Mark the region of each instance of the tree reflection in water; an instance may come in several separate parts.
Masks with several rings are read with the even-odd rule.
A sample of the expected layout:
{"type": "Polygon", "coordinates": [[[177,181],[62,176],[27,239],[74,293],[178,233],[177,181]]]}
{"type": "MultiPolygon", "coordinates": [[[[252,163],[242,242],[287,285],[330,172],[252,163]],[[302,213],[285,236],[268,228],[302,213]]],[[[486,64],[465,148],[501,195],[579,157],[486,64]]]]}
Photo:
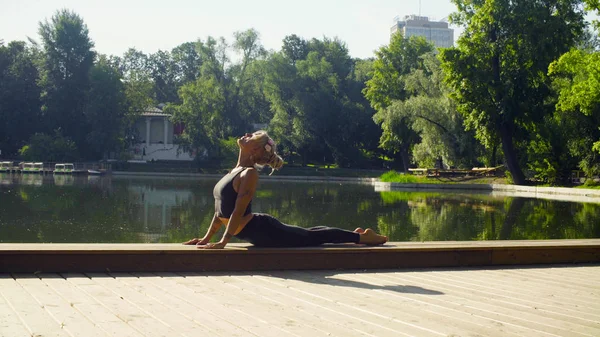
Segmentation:
{"type": "MultiPolygon", "coordinates": [[[[306,227],[321,225],[334,226],[352,230],[357,227],[371,227],[390,237],[391,241],[423,241],[600,238],[600,205],[535,199],[494,197],[481,194],[425,192],[375,192],[372,186],[349,183],[290,182],[262,180],[253,203],[253,211],[272,214],[286,223],[306,227]]],[[[179,242],[204,234],[215,211],[211,192],[217,179],[147,178],[93,177],[73,177],[57,180],[50,176],[31,177],[0,174],[0,242],[179,242]]]]}

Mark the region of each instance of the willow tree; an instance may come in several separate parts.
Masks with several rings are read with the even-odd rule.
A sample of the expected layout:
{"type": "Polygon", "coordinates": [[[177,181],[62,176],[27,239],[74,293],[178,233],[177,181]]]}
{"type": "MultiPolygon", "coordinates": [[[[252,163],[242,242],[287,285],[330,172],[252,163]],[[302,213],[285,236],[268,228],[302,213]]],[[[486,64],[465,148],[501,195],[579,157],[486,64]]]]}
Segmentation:
{"type": "Polygon", "coordinates": [[[547,101],[552,94],[547,70],[550,63],[557,59],[575,45],[584,29],[584,14],[580,0],[453,0],[459,11],[451,16],[453,23],[465,26],[465,31],[458,40],[457,47],[443,50],[441,54],[447,82],[453,90],[452,96],[457,102],[459,111],[464,115],[467,127],[474,129],[480,139],[500,138],[506,164],[515,184],[525,184],[525,177],[519,160],[521,154],[515,146],[546,115],[552,112],[553,108],[547,101]]]}
{"type": "Polygon", "coordinates": [[[416,69],[423,69],[423,55],[433,52],[434,47],[421,37],[414,37],[406,38],[401,34],[394,34],[388,46],[381,47],[376,53],[376,58],[373,64],[372,76],[366,83],[366,87],[363,91],[365,96],[377,113],[374,117],[375,122],[382,127],[382,135],[380,141],[380,147],[393,153],[399,153],[403,163],[404,172],[408,170],[410,161],[409,157],[411,148],[419,139],[419,135],[409,126],[410,122],[405,118],[389,111],[389,107],[396,101],[404,101],[413,94],[406,87],[406,76],[416,69]]]}

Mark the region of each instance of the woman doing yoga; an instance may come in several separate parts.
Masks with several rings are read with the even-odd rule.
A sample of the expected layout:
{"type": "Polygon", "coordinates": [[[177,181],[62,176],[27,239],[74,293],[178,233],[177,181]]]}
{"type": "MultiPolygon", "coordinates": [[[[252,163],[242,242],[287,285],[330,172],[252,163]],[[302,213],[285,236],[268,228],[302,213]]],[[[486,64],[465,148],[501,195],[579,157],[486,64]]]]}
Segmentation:
{"type": "Polygon", "coordinates": [[[316,246],[326,243],[351,243],[371,245],[377,245],[387,243],[387,237],[379,235],[372,230],[359,228],[353,231],[323,226],[308,228],[286,225],[268,214],[252,213],[251,208],[251,202],[256,190],[259,175],[255,166],[269,165],[272,170],[279,169],[283,164],[283,159],[276,153],[276,144],[265,131],[258,131],[251,134],[246,134],[237,140],[239,148],[239,155],[236,167],[216,184],[213,193],[215,200],[215,213],[206,235],[202,238],[195,238],[184,243],[188,245],[195,245],[199,248],[218,249],[223,249],[233,236],[261,247],[297,247],[316,246]],[[227,225],[224,234],[220,241],[216,243],[210,243],[210,239],[219,229],[223,225],[227,225]]]}

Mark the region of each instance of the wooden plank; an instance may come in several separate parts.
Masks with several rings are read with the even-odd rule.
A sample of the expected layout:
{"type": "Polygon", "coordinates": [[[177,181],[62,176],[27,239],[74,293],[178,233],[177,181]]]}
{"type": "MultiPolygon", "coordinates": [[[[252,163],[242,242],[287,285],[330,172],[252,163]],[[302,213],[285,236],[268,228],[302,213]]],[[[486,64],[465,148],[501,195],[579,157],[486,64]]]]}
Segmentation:
{"type": "Polygon", "coordinates": [[[205,282],[208,282],[208,276],[190,276],[182,277],[166,273],[158,275],[163,276],[162,279],[185,288],[187,292],[191,293],[205,304],[209,306],[214,313],[222,317],[235,317],[235,324],[252,333],[262,337],[295,336],[292,332],[270,324],[260,315],[253,315],[253,309],[246,310],[252,303],[246,304],[239,301],[228,299],[217,294],[221,293],[217,289],[209,287],[205,282]]]}
{"type": "MultiPolygon", "coordinates": [[[[489,310],[481,310],[453,302],[446,297],[439,297],[418,295],[418,298],[415,298],[411,295],[392,293],[387,294],[393,298],[405,299],[417,301],[424,305],[433,306],[441,312],[449,315],[453,315],[459,318],[470,320],[474,325],[478,322],[490,322],[495,325],[510,332],[525,336],[559,336],[557,335],[540,329],[525,322],[521,322],[508,319],[504,316],[489,310]]],[[[360,275],[360,280],[369,281],[382,286],[388,284],[380,278],[370,277],[360,275]]]]}
{"type": "Polygon", "coordinates": [[[240,336],[247,335],[247,332],[213,314],[208,307],[202,306],[202,302],[193,301],[193,294],[187,293],[179,293],[169,288],[162,288],[152,283],[151,278],[159,278],[159,276],[147,273],[137,273],[133,274],[122,274],[130,276],[123,277],[119,276],[118,280],[136,288],[136,290],[149,296],[160,302],[167,307],[169,311],[175,315],[179,315],[193,321],[196,325],[200,325],[202,330],[211,335],[227,337],[230,336],[240,336]]]}
{"type": "Polygon", "coordinates": [[[329,245],[311,248],[252,248],[245,245],[233,245],[223,250],[199,250],[195,247],[175,244],[99,245],[4,245],[0,244],[0,272],[129,272],[221,271],[296,270],[335,269],[368,269],[453,267],[565,263],[600,262],[600,240],[582,240],[520,241],[404,243],[392,243],[379,247],[369,247],[357,245],[329,245]]]}
{"type": "MultiPolygon", "coordinates": [[[[0,337],[31,337],[32,333],[26,326],[19,315],[5,298],[0,291],[0,337]]],[[[0,289],[1,289],[4,283],[8,281],[11,275],[0,274],[0,289]]]]}
{"type": "Polygon", "coordinates": [[[214,329],[219,329],[229,333],[230,336],[261,336],[256,333],[266,329],[262,322],[249,322],[241,315],[242,321],[238,320],[239,317],[232,314],[237,314],[234,308],[229,308],[225,306],[217,300],[201,292],[194,291],[184,285],[179,283],[183,277],[172,273],[162,273],[159,275],[152,275],[154,277],[144,276],[145,281],[163,290],[173,296],[201,310],[205,310],[207,317],[207,321],[211,322],[210,327],[214,329]]]}
{"type": "MultiPolygon", "coordinates": [[[[448,293],[447,300],[453,305],[459,305],[470,312],[479,313],[492,313],[504,321],[534,328],[545,333],[557,333],[578,335],[585,336],[593,336],[597,333],[599,333],[597,324],[581,319],[576,322],[568,319],[564,316],[542,312],[536,307],[519,306],[507,301],[502,302],[488,298],[472,292],[467,289],[462,289],[450,286],[442,282],[438,282],[434,284],[448,293]]],[[[426,277],[415,279],[415,281],[428,285],[432,285],[432,281],[426,277]]],[[[403,274],[400,280],[411,280],[410,276],[403,274]]],[[[394,280],[400,278],[399,273],[393,276],[394,280]]]]}
{"type": "Polygon", "coordinates": [[[589,277],[583,278],[566,273],[561,274],[551,269],[545,269],[533,268],[531,269],[506,269],[506,272],[520,276],[526,276],[536,280],[542,281],[546,284],[553,284],[562,287],[566,284],[572,289],[576,289],[590,292],[591,293],[598,292],[600,289],[600,278],[595,278],[589,277]]]}
{"type": "Polygon", "coordinates": [[[125,253],[152,254],[156,252],[167,254],[174,254],[190,252],[198,252],[198,254],[228,254],[235,251],[239,253],[249,251],[256,253],[270,253],[277,252],[288,253],[299,251],[307,253],[322,250],[341,252],[356,250],[365,251],[374,251],[396,249],[435,249],[441,247],[459,249],[465,249],[478,248],[482,249],[493,248],[505,248],[518,247],[522,248],[535,247],[593,247],[600,245],[600,239],[563,239],[559,240],[504,240],[482,241],[439,241],[417,242],[388,242],[385,246],[366,247],[351,245],[325,245],[321,247],[287,249],[269,248],[257,249],[248,244],[240,243],[231,243],[223,250],[199,250],[195,247],[175,243],[163,244],[151,244],[141,243],[137,244],[99,243],[90,244],[86,243],[46,243],[42,244],[36,243],[0,243],[0,253],[5,254],[12,254],[28,252],[55,254],[86,252],[104,254],[108,252],[125,253]]]}
{"type": "Polygon", "coordinates": [[[20,275],[13,275],[17,283],[27,292],[57,321],[60,322],[60,327],[66,331],[70,336],[88,336],[92,337],[99,336],[105,336],[109,335],[93,322],[89,320],[72,306],[67,301],[41,281],[39,278],[32,274],[20,275]]]}
{"type": "MultiPolygon", "coordinates": [[[[427,273],[425,277],[432,280],[442,281],[450,283],[485,294],[489,298],[510,301],[520,305],[535,306],[538,310],[551,312],[573,317],[576,321],[582,319],[597,323],[600,319],[600,306],[593,308],[574,304],[568,296],[562,299],[557,299],[555,295],[563,291],[558,288],[548,292],[543,292],[542,289],[547,290],[547,288],[538,286],[530,290],[523,289],[517,287],[522,282],[514,282],[515,289],[508,289],[503,287],[504,283],[497,280],[484,281],[480,279],[481,272],[469,274],[463,271],[452,273],[427,273]],[[465,275],[463,278],[459,275],[465,275]]],[[[414,274],[419,275],[416,271],[414,274]]]]}
{"type": "Polygon", "coordinates": [[[1,329],[0,336],[29,336],[36,333],[28,326],[31,319],[35,320],[37,331],[47,332],[53,324],[66,323],[58,332],[68,336],[79,335],[87,326],[91,333],[86,334],[125,336],[194,335],[198,333],[220,336],[322,336],[329,334],[339,336],[438,336],[442,335],[487,336],[600,336],[600,303],[596,289],[600,266],[589,265],[570,268],[544,267],[442,270],[362,271],[339,271],[232,273],[135,274],[95,275],[66,275],[67,280],[56,274],[24,275],[15,275],[16,280],[7,275],[0,279],[0,324],[5,312],[9,330],[1,329]],[[140,327],[142,320],[130,322],[126,316],[140,314],[153,315],[154,325],[146,329],[140,327]],[[588,280],[593,287],[589,290],[580,279],[588,280]],[[5,297],[6,288],[15,297],[11,300],[5,297]],[[16,299],[21,309],[11,307],[16,299]],[[571,289],[567,284],[572,281],[577,283],[571,289]],[[41,309],[43,322],[37,320],[41,309]],[[72,321],[64,323],[63,316],[72,321]],[[171,328],[161,330],[160,326],[171,328]]]}
{"type": "Polygon", "coordinates": [[[54,317],[38,302],[11,277],[4,274],[0,278],[0,295],[13,309],[16,315],[32,336],[56,336],[65,337],[69,334],[62,328],[60,322],[54,317]]]}
{"type": "MultiPolygon", "coordinates": [[[[113,277],[104,277],[107,275],[97,274],[86,274],[99,284],[112,291],[120,298],[125,299],[148,312],[155,313],[160,313],[160,319],[174,330],[183,335],[191,336],[197,334],[199,330],[211,335],[219,335],[214,331],[198,321],[192,319],[180,312],[174,311],[160,299],[149,294],[133,284],[131,279],[138,278],[128,274],[110,275],[113,277]]],[[[158,295],[155,291],[154,295],[158,295]]]]}
{"type": "MultiPolygon", "coordinates": [[[[424,324],[424,321],[414,317],[409,318],[396,312],[390,312],[386,309],[382,310],[383,303],[370,301],[367,299],[359,299],[355,296],[341,296],[337,293],[344,290],[335,288],[335,292],[331,287],[316,284],[312,282],[306,282],[298,280],[294,278],[259,276],[255,276],[263,280],[277,286],[286,288],[295,292],[297,296],[304,296],[312,302],[318,303],[326,307],[349,316],[352,320],[361,319],[367,324],[375,325],[379,330],[378,334],[397,334],[401,333],[405,335],[416,336],[447,336],[440,326],[435,326],[435,324],[424,324]]],[[[278,272],[269,273],[275,276],[280,275],[278,272]]],[[[311,276],[314,273],[304,273],[311,276]]],[[[286,272],[286,275],[294,273],[286,272]]]]}
{"type": "Polygon", "coordinates": [[[365,336],[372,336],[346,326],[345,321],[338,319],[340,318],[331,319],[321,311],[310,305],[302,301],[298,301],[285,296],[282,296],[270,287],[266,287],[257,282],[253,282],[251,274],[233,273],[226,277],[223,276],[216,278],[226,286],[242,291],[255,298],[259,298],[265,301],[275,303],[282,306],[287,309],[288,313],[300,321],[310,325],[310,327],[327,335],[340,336],[356,337],[365,336]]]}
{"type": "Polygon", "coordinates": [[[40,279],[44,284],[62,297],[69,305],[82,314],[85,318],[98,326],[110,336],[129,337],[138,337],[143,335],[130,326],[101,303],[69,281],[61,276],[56,274],[39,274],[40,279]]]}
{"type": "MultiPolygon", "coordinates": [[[[316,284],[331,285],[335,287],[329,292],[319,291],[324,296],[329,296],[348,303],[350,305],[375,311],[382,312],[395,317],[406,319],[413,324],[418,324],[423,328],[434,330],[446,335],[517,336],[523,331],[500,325],[491,320],[480,319],[476,320],[466,318],[464,315],[449,311],[443,307],[420,300],[420,298],[445,296],[433,290],[413,286],[401,287],[382,287],[354,278],[356,274],[361,275],[362,273],[347,274],[343,273],[327,278],[315,276],[321,272],[312,272],[296,278],[311,285],[316,284]],[[358,286],[360,290],[352,289],[358,286]]],[[[384,273],[375,273],[374,278],[384,273]]]]}
{"type": "Polygon", "coordinates": [[[114,314],[126,323],[145,336],[180,336],[180,334],[167,324],[156,314],[149,312],[143,308],[125,298],[121,298],[118,294],[100,284],[94,280],[83,275],[71,274],[67,278],[68,282],[73,284],[82,291],[90,296],[107,308],[114,314]]]}
{"type": "Polygon", "coordinates": [[[271,280],[271,275],[255,274],[250,276],[251,280],[246,282],[254,284],[261,288],[265,291],[278,296],[286,301],[293,303],[293,307],[301,310],[305,312],[309,312],[317,315],[326,321],[335,322],[342,324],[353,331],[364,335],[381,337],[384,336],[410,336],[410,335],[369,320],[360,315],[356,315],[337,308],[329,303],[321,301],[315,301],[313,298],[296,291],[290,291],[294,289],[291,285],[285,284],[281,285],[273,284],[274,280],[271,280]]]}
{"type": "Polygon", "coordinates": [[[477,291],[472,288],[456,285],[443,281],[432,280],[428,275],[420,277],[414,273],[410,274],[404,273],[401,275],[398,273],[390,277],[389,275],[382,276],[389,279],[413,280],[424,285],[435,286],[443,291],[448,293],[448,299],[456,304],[460,304],[478,310],[493,312],[502,315],[505,319],[512,320],[514,319],[535,322],[531,325],[536,327],[540,330],[545,332],[567,334],[565,333],[578,334],[584,336],[593,336],[600,335],[600,327],[597,321],[546,309],[541,303],[530,305],[519,304],[514,301],[500,299],[492,293],[477,291]]]}
{"type": "Polygon", "coordinates": [[[498,283],[500,289],[508,289],[515,292],[523,292],[538,293],[539,296],[554,297],[558,301],[565,303],[573,303],[578,306],[582,306],[593,310],[599,310],[600,303],[594,300],[593,294],[583,294],[578,290],[559,285],[560,291],[547,291],[548,287],[540,287],[534,278],[519,278],[519,284],[503,282],[505,280],[511,280],[514,276],[504,271],[504,270],[493,269],[491,270],[481,270],[477,278],[489,282],[489,284],[498,283]]]}
{"type": "Polygon", "coordinates": [[[274,301],[266,301],[260,297],[250,296],[242,289],[228,286],[218,278],[225,278],[228,276],[209,275],[201,275],[185,274],[185,280],[191,282],[190,287],[202,287],[211,293],[211,296],[218,298],[220,302],[233,306],[240,310],[246,315],[252,319],[257,320],[261,320],[273,328],[283,331],[288,334],[298,336],[314,337],[319,335],[326,336],[325,332],[314,328],[309,324],[298,319],[284,306],[274,301]]]}

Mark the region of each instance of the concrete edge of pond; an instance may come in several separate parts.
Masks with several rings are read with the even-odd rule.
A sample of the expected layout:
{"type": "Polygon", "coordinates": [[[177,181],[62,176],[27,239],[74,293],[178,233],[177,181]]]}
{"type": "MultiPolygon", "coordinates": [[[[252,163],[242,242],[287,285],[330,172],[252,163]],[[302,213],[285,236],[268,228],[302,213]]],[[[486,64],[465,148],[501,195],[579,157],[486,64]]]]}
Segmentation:
{"type": "Polygon", "coordinates": [[[180,244],[0,244],[0,272],[25,273],[48,272],[118,272],[235,271],[346,269],[387,269],[410,268],[502,266],[549,264],[600,263],[600,238],[579,240],[498,241],[440,242],[392,242],[383,246],[373,247],[346,245],[329,245],[313,248],[254,248],[245,244],[232,244],[223,250],[200,250],[193,246],[184,246],[180,244]]]}
{"type": "Polygon", "coordinates": [[[542,187],[515,185],[491,184],[406,184],[382,182],[373,182],[376,191],[380,192],[387,191],[417,191],[446,192],[451,191],[488,193],[493,196],[507,196],[529,198],[549,199],[561,201],[586,202],[600,203],[600,190],[590,189],[567,188],[555,187],[542,187]]]}
{"type": "MultiPolygon", "coordinates": [[[[343,177],[317,176],[280,176],[274,175],[270,176],[262,173],[261,179],[272,180],[304,181],[324,182],[339,181],[372,183],[378,181],[378,178],[343,177]]],[[[219,178],[223,176],[222,174],[187,173],[154,172],[139,172],[117,171],[113,171],[111,174],[118,177],[120,176],[151,177],[178,178],[219,178]]]]}
{"type": "MultiPolygon", "coordinates": [[[[424,190],[434,192],[447,192],[448,190],[461,191],[476,191],[482,193],[488,193],[495,196],[508,196],[530,198],[550,199],[562,201],[585,202],[591,202],[600,203],[600,189],[588,189],[553,187],[543,187],[516,185],[498,184],[431,184],[409,183],[400,183],[382,182],[377,178],[335,177],[293,176],[264,176],[263,178],[267,180],[286,181],[309,182],[353,182],[373,185],[376,192],[391,191],[417,191],[424,190]]],[[[215,174],[176,173],[158,172],[136,172],[114,171],[112,174],[118,177],[132,177],[130,176],[143,177],[186,178],[217,178],[222,176],[215,174]]]]}

